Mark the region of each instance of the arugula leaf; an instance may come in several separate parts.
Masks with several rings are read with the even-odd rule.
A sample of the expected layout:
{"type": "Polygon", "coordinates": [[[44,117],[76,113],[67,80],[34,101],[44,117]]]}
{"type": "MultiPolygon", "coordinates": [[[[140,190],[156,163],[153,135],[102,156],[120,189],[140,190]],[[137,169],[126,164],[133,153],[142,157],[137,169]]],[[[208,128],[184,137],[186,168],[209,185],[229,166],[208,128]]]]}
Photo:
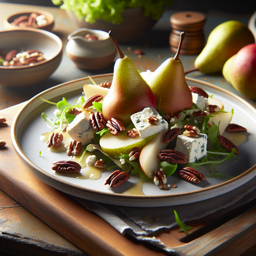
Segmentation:
{"type": "Polygon", "coordinates": [[[101,130],[95,133],[97,134],[101,137],[105,135],[105,134],[109,132],[108,128],[106,127],[101,130]]]}
{"type": "Polygon", "coordinates": [[[131,174],[140,173],[141,175],[142,171],[140,165],[138,161],[130,161],[129,159],[129,155],[127,154],[123,154],[118,157],[120,159],[124,159],[126,163],[130,164],[133,167],[133,171],[132,169],[131,174]]]}
{"type": "Polygon", "coordinates": [[[161,161],[160,164],[160,166],[163,170],[166,176],[169,176],[173,174],[176,170],[178,165],[176,164],[171,164],[165,161],[161,161]]]}
{"type": "Polygon", "coordinates": [[[72,108],[72,104],[71,106],[63,96],[63,99],[57,103],[57,108],[61,111],[62,111],[67,108],[72,108]]]}
{"type": "Polygon", "coordinates": [[[98,102],[93,102],[93,107],[98,111],[101,113],[102,113],[102,103],[98,102]]]}
{"type": "Polygon", "coordinates": [[[58,128],[55,123],[56,122],[54,122],[48,117],[46,113],[43,112],[41,115],[41,116],[47,123],[47,124],[50,128],[57,129],[58,128]]]}
{"type": "Polygon", "coordinates": [[[189,225],[186,225],[182,222],[181,221],[176,211],[174,209],[174,213],[176,222],[179,226],[181,230],[179,231],[181,232],[185,232],[186,235],[188,235],[188,231],[194,228],[189,225]]]}
{"type": "Polygon", "coordinates": [[[79,159],[79,163],[81,163],[85,155],[85,154],[87,151],[85,148],[80,158],[79,159]]]}

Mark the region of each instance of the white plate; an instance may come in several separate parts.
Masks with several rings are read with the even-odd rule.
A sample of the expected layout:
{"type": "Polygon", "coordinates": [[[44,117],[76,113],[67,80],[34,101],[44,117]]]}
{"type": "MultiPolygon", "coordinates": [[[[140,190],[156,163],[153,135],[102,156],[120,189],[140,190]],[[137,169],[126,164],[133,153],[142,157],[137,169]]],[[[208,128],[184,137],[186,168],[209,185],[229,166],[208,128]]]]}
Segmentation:
{"type": "MultiPolygon", "coordinates": [[[[239,124],[247,128],[248,132],[248,141],[239,146],[240,154],[240,159],[236,162],[231,160],[218,167],[218,171],[225,173],[225,178],[212,178],[208,177],[210,170],[204,167],[202,171],[206,176],[206,180],[198,184],[192,184],[181,179],[176,175],[168,177],[168,184],[177,184],[178,188],[172,188],[167,191],[161,190],[150,181],[143,182],[142,190],[144,194],[123,194],[122,192],[139,181],[138,175],[132,176],[129,182],[114,190],[103,184],[106,178],[112,171],[104,171],[101,178],[97,180],[75,178],[70,176],[60,175],[56,175],[51,168],[52,163],[58,160],[65,160],[69,159],[65,152],[61,153],[53,153],[48,150],[45,142],[40,141],[40,135],[50,131],[45,122],[40,116],[42,112],[46,112],[50,117],[54,119],[53,111],[56,107],[43,102],[40,98],[56,102],[60,100],[64,97],[71,103],[81,95],[83,91],[83,85],[90,82],[88,78],[84,78],[65,83],[49,89],[37,95],[28,102],[19,112],[16,116],[12,126],[12,141],[16,150],[19,154],[33,169],[31,168],[34,174],[46,183],[63,192],[82,198],[104,203],[127,206],[146,207],[164,206],[184,204],[208,199],[226,193],[244,184],[256,175],[256,159],[255,155],[256,149],[256,110],[241,98],[229,92],[208,83],[189,78],[187,80],[189,86],[198,86],[224,103],[225,110],[229,111],[233,108],[235,112],[232,122],[239,124]],[[39,155],[40,150],[42,152],[40,157],[39,155]]],[[[107,82],[112,80],[112,74],[95,76],[93,78],[96,83],[107,82]]]]}

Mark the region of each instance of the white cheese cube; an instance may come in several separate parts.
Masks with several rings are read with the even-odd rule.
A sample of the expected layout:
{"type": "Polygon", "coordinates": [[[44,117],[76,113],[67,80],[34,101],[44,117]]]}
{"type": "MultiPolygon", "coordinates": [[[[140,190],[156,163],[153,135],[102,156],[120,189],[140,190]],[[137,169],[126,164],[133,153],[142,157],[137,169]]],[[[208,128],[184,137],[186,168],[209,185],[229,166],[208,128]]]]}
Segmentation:
{"type": "Polygon", "coordinates": [[[184,135],[178,135],[175,149],[176,150],[183,153],[187,156],[187,161],[188,163],[193,162],[195,162],[205,156],[206,156],[207,152],[207,135],[205,134],[201,134],[196,137],[188,137],[184,135]]]}
{"type": "Polygon", "coordinates": [[[204,110],[206,107],[206,105],[208,101],[208,99],[203,97],[196,93],[192,93],[193,103],[195,103],[200,110],[204,110]]]}
{"type": "Polygon", "coordinates": [[[150,107],[143,109],[143,110],[132,115],[131,114],[131,119],[137,131],[139,132],[140,136],[140,137],[144,138],[150,136],[159,132],[163,130],[168,128],[168,124],[166,120],[164,120],[160,114],[152,107],[150,107]],[[147,121],[150,116],[154,116],[158,118],[159,120],[156,125],[151,124],[147,121]]]}
{"type": "Polygon", "coordinates": [[[74,120],[69,124],[67,128],[67,132],[73,140],[82,141],[80,142],[84,145],[89,143],[93,141],[94,136],[94,132],[89,122],[89,115],[88,113],[83,111],[83,112],[76,116],[74,120]]]}

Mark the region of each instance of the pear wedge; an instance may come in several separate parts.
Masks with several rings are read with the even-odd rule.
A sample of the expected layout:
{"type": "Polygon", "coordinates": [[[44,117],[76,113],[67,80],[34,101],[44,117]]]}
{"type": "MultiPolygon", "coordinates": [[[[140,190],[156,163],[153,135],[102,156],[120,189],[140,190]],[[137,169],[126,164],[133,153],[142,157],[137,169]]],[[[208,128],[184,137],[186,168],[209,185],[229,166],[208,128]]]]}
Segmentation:
{"type": "Polygon", "coordinates": [[[169,58],[164,62],[149,76],[147,76],[146,80],[150,86],[155,96],[159,109],[168,115],[177,114],[183,110],[191,108],[193,103],[192,98],[191,92],[186,82],[185,78],[183,65],[179,57],[180,50],[184,39],[185,33],[181,31],[180,38],[181,36],[180,42],[177,53],[174,58],[169,58]]]}

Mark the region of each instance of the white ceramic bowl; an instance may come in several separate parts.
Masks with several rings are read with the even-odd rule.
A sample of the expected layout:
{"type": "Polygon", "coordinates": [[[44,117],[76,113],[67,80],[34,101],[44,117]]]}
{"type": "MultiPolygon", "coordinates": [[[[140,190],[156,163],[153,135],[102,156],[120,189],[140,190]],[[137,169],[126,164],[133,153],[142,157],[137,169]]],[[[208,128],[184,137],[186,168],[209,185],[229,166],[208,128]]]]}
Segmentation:
{"type": "Polygon", "coordinates": [[[61,61],[62,57],[62,52],[63,46],[62,42],[59,37],[52,33],[47,31],[36,29],[27,28],[25,29],[8,30],[0,31],[0,50],[8,52],[12,50],[17,50],[18,52],[30,50],[37,50],[42,52],[45,58],[45,60],[41,62],[35,63],[31,66],[30,65],[14,66],[0,66],[0,86],[13,87],[20,87],[32,85],[38,83],[42,81],[51,75],[58,67],[61,61]]]}

